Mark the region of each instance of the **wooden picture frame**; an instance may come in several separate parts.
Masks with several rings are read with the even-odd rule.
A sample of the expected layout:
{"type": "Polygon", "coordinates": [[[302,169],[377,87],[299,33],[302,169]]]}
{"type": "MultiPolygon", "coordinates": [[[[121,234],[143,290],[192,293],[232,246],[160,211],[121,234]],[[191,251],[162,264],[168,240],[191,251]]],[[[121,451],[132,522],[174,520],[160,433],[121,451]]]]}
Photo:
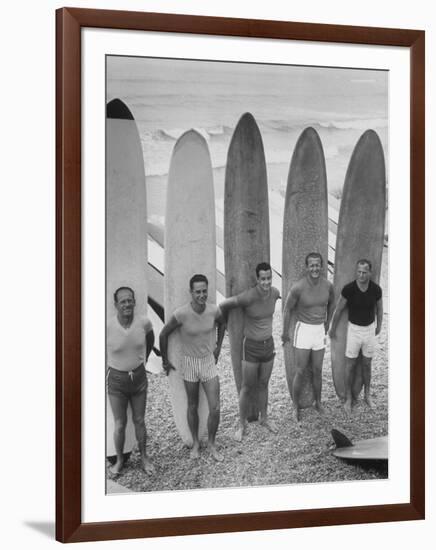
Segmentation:
{"type": "Polygon", "coordinates": [[[273,21],[68,8],[61,8],[56,13],[56,259],[56,345],[56,395],[56,540],[70,542],[290,528],[329,525],[423,519],[425,511],[425,404],[424,400],[425,330],[424,314],[425,272],[425,209],[424,186],[425,125],[424,118],[425,96],[425,36],[423,31],[298,23],[273,21]],[[411,191],[410,228],[411,235],[410,308],[411,349],[410,360],[410,502],[384,505],[235,514],[90,523],[82,523],[81,420],[82,271],[81,252],[82,239],[81,192],[81,30],[85,27],[226,36],[385,46],[401,46],[410,50],[410,92],[411,102],[410,179],[411,191]]]}

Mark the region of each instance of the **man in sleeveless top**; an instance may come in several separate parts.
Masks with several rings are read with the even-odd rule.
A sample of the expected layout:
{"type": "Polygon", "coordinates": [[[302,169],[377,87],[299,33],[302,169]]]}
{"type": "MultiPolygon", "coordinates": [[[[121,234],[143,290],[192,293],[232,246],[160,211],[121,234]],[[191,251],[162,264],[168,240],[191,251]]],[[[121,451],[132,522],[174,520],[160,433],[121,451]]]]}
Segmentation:
{"type": "Polygon", "coordinates": [[[283,315],[283,327],[282,340],[283,344],[290,341],[289,328],[291,311],[295,310],[297,320],[293,336],[293,344],[295,348],[296,370],[292,385],[292,392],[296,419],[300,422],[301,416],[300,400],[305,371],[308,367],[310,361],[312,365],[313,379],[313,386],[315,397],[315,407],[321,414],[323,410],[321,403],[322,383],[322,367],[326,343],[326,335],[334,307],[334,296],[333,285],[322,275],[323,261],[322,256],[316,252],[312,252],[307,255],[305,260],[306,270],[306,275],[292,286],[284,304],[283,315]]]}
{"type": "Polygon", "coordinates": [[[362,374],[364,390],[364,399],[369,408],[373,407],[370,392],[372,358],[374,354],[376,339],[381,330],[383,315],[382,288],[371,280],[372,268],[371,262],[366,259],[360,259],[356,265],[356,279],[343,287],[333,318],[330,331],[330,337],[335,338],[336,326],[343,311],[347,306],[348,312],[348,318],[347,339],[345,355],[345,399],[344,408],[347,413],[351,414],[353,402],[352,390],[355,366],[361,351],[362,374]]]}
{"type": "Polygon", "coordinates": [[[202,384],[208,402],[209,412],[207,425],[208,429],[208,451],[215,460],[222,461],[223,457],[216,447],[215,440],[220,418],[220,390],[219,379],[216,365],[220,352],[225,329],[220,310],[216,305],[207,302],[208,294],[208,280],[205,275],[195,274],[190,281],[191,301],[175,310],[173,314],[162,330],[160,336],[160,346],[163,367],[168,375],[171,369],[176,370],[168,358],[168,337],[175,329],[179,331],[182,349],[181,373],[183,377],[188,401],[187,417],[188,425],[192,435],[193,443],[191,450],[191,458],[198,458],[200,448],[198,432],[199,422],[198,412],[199,396],[199,385],[202,384]]]}
{"type": "Polygon", "coordinates": [[[117,457],[116,462],[110,470],[115,475],[119,474],[124,464],[124,457],[123,453],[127,420],[127,408],[130,401],[136,438],[141,456],[142,465],[146,473],[150,475],[154,472],[154,467],[146,453],[146,438],[145,415],[147,392],[147,376],[145,368],[146,360],[153,347],[154,335],[151,323],[147,317],[134,314],[135,302],[134,291],[128,287],[119,287],[114,294],[114,303],[117,313],[113,318],[109,319],[107,326],[107,388],[109,400],[114,418],[114,443],[117,457]]]}
{"type": "Polygon", "coordinates": [[[253,402],[256,389],[258,389],[258,403],[260,415],[260,424],[277,434],[277,429],[272,422],[268,420],[268,387],[275,357],[274,342],[272,335],[272,324],[276,301],[280,298],[280,293],[272,284],[272,270],[269,263],[264,262],[257,265],[256,270],[257,285],[219,304],[225,318],[231,309],[238,307],[242,308],[244,315],[244,321],[242,355],[242,378],[239,396],[239,409],[240,415],[239,426],[235,434],[235,439],[241,443],[246,428],[249,405],[253,402]]]}

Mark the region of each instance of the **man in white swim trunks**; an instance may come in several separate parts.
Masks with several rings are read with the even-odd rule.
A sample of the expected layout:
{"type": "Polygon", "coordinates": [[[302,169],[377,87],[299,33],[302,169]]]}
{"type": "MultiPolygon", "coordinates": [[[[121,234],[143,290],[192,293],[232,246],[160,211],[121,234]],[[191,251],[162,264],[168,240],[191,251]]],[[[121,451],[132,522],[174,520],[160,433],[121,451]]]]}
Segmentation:
{"type": "Polygon", "coordinates": [[[264,262],[257,265],[256,270],[257,285],[219,304],[225,318],[230,310],[237,307],[241,307],[244,313],[244,324],[242,358],[242,379],[239,397],[239,409],[240,415],[239,426],[235,434],[235,439],[241,442],[246,429],[249,405],[253,400],[254,391],[258,387],[258,403],[260,414],[260,424],[276,434],[278,430],[273,423],[268,420],[268,387],[273,367],[275,354],[272,333],[272,324],[276,301],[281,297],[278,289],[272,286],[272,270],[269,263],[264,262]]]}
{"type": "Polygon", "coordinates": [[[305,260],[306,270],[306,275],[292,286],[284,304],[283,315],[283,327],[282,340],[283,344],[290,341],[289,328],[291,311],[295,308],[297,319],[293,340],[293,344],[295,348],[296,372],[293,382],[292,391],[296,419],[300,422],[301,416],[300,400],[305,371],[311,360],[313,375],[313,385],[315,397],[315,406],[319,413],[323,413],[323,408],[321,404],[322,382],[322,368],[325,350],[327,333],[334,306],[334,294],[333,285],[322,275],[323,261],[321,254],[312,252],[307,255],[305,260]]]}
{"type": "Polygon", "coordinates": [[[353,404],[352,389],[355,366],[361,351],[362,374],[364,389],[364,399],[369,408],[374,407],[370,395],[371,373],[371,365],[376,343],[376,338],[380,333],[382,325],[383,311],[382,291],[381,287],[371,280],[372,268],[371,262],[366,259],[360,259],[356,265],[356,279],[343,287],[333,316],[329,335],[332,339],[336,337],[336,326],[343,311],[347,306],[348,312],[348,318],[347,339],[345,355],[345,399],[344,408],[347,413],[351,413],[353,404]]]}
{"type": "Polygon", "coordinates": [[[134,291],[128,287],[119,287],[114,294],[114,303],[117,314],[107,322],[107,389],[109,400],[114,417],[114,444],[117,456],[116,463],[109,470],[115,475],[119,474],[124,464],[124,453],[125,431],[127,423],[127,408],[130,401],[132,412],[132,416],[143,468],[147,474],[151,475],[154,471],[154,467],[146,453],[146,438],[145,415],[148,383],[145,367],[146,360],[153,347],[154,341],[154,334],[150,320],[146,316],[134,314],[135,302],[134,291]]]}
{"type": "Polygon", "coordinates": [[[225,327],[219,307],[207,302],[208,294],[208,280],[205,275],[196,274],[189,280],[191,301],[175,310],[173,314],[160,333],[160,346],[163,367],[168,375],[171,369],[176,369],[168,359],[168,337],[174,330],[179,330],[182,348],[181,372],[183,377],[188,400],[187,419],[193,442],[191,453],[191,458],[198,458],[200,449],[198,433],[199,419],[198,415],[199,387],[201,382],[208,401],[209,413],[207,425],[208,429],[208,451],[215,460],[222,461],[223,457],[216,447],[215,440],[220,418],[220,390],[219,379],[216,364],[218,360],[225,331],[225,327]]]}

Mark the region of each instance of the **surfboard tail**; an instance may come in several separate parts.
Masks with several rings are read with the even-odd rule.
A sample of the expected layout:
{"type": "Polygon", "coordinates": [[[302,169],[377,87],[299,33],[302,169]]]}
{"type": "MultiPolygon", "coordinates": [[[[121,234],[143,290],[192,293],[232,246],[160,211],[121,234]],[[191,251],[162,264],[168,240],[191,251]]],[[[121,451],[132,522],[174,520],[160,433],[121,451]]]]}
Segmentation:
{"type": "Polygon", "coordinates": [[[350,447],[354,446],[353,445],[353,444],[344,434],[339,431],[335,429],[332,429],[331,432],[334,442],[337,448],[350,447]]]}

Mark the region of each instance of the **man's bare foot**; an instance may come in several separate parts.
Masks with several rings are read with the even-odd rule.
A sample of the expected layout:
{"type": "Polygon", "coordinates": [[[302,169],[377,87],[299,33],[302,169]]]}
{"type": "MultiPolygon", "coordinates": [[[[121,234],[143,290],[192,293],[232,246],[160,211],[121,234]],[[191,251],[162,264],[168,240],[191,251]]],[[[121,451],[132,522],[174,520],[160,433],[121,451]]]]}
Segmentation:
{"type": "Polygon", "coordinates": [[[122,460],[117,460],[115,464],[109,468],[110,473],[113,475],[119,475],[124,465],[124,459],[120,459],[122,460]]]}
{"type": "Polygon", "coordinates": [[[156,472],[155,467],[151,461],[148,457],[142,457],[142,466],[144,470],[147,475],[152,475],[156,472]]]}
{"type": "Polygon", "coordinates": [[[315,408],[321,416],[322,415],[325,413],[325,412],[324,408],[320,402],[318,402],[315,404],[315,408]]]}
{"type": "Polygon", "coordinates": [[[198,443],[194,443],[190,451],[190,458],[193,459],[198,459],[200,456],[199,447],[199,443],[197,442],[198,443]]]}
{"type": "Polygon", "coordinates": [[[373,409],[374,407],[373,401],[372,400],[370,396],[369,395],[365,397],[364,400],[367,405],[369,409],[373,409]]]}
{"type": "Polygon", "coordinates": [[[294,413],[294,416],[296,421],[299,422],[301,421],[301,411],[300,407],[296,406],[295,405],[293,409],[294,413]]]}
{"type": "Polygon", "coordinates": [[[344,404],[344,408],[345,412],[349,415],[351,415],[352,411],[352,402],[347,400],[344,404]]]}
{"type": "Polygon", "coordinates": [[[207,447],[207,449],[209,453],[216,461],[220,462],[224,460],[224,458],[222,454],[217,450],[215,444],[211,444],[209,443],[207,447]]]}
{"type": "Polygon", "coordinates": [[[278,429],[275,425],[274,423],[269,420],[265,419],[261,419],[259,422],[259,424],[267,429],[271,432],[275,434],[278,433],[278,429]]]}
{"type": "Polygon", "coordinates": [[[240,425],[236,431],[234,435],[234,437],[235,441],[240,442],[242,442],[243,437],[245,433],[245,426],[241,425],[240,425]]]}

